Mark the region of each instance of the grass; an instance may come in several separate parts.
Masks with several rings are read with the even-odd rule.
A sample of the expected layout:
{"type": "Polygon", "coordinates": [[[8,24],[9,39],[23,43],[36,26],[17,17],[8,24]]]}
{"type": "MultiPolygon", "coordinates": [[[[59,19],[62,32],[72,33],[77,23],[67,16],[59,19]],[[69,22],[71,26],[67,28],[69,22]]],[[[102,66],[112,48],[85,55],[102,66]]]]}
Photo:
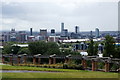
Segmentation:
{"type": "Polygon", "coordinates": [[[61,69],[47,68],[35,67],[21,66],[16,66],[6,65],[2,65],[2,70],[23,70],[36,71],[51,71],[64,72],[74,72],[74,71],[78,72],[79,70],[65,69],[61,69]]]}
{"type": "Polygon", "coordinates": [[[2,77],[5,78],[118,78],[118,73],[103,72],[93,71],[95,72],[91,71],[78,70],[64,69],[59,69],[45,68],[34,67],[16,66],[2,65],[2,69],[5,70],[28,70],[43,71],[61,71],[59,72],[45,73],[2,73],[2,77]]]}

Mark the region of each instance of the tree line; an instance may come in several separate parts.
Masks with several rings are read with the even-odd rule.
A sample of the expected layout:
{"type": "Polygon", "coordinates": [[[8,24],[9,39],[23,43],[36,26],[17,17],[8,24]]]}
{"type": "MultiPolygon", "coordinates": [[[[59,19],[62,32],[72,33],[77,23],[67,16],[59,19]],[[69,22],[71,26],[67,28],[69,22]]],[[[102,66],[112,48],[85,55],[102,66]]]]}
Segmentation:
{"type": "MultiPolygon", "coordinates": [[[[32,42],[28,43],[29,45],[28,47],[22,48],[18,46],[11,46],[15,43],[9,43],[11,42],[6,43],[2,52],[4,54],[11,54],[9,53],[16,54],[25,54],[23,53],[28,54],[36,55],[35,54],[49,55],[53,54],[62,55],[66,55],[71,54],[76,55],[80,54],[79,55],[81,54],[79,52],[75,52],[70,49],[65,49],[60,47],[64,46],[60,43],[52,42],[39,41],[35,41],[37,42],[32,42]]],[[[111,36],[107,35],[105,38],[105,39],[102,43],[104,46],[103,56],[107,57],[111,57],[120,58],[120,46],[117,46],[114,44],[115,42],[114,38],[111,36]]],[[[90,42],[87,50],[88,54],[89,55],[91,56],[99,54],[98,53],[98,42],[94,42],[93,39],[90,39],[90,42]]],[[[64,47],[69,48],[69,44],[64,47]]]]}

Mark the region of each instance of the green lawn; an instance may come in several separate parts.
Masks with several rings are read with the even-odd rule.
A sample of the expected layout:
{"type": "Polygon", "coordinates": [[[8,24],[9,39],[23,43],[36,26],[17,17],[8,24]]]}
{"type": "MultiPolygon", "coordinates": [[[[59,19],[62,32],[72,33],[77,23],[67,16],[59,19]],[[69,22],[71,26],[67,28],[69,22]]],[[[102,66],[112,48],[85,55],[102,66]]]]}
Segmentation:
{"type": "Polygon", "coordinates": [[[4,65],[3,64],[2,69],[7,70],[28,70],[43,71],[63,71],[61,72],[46,73],[2,73],[2,77],[5,78],[118,78],[118,74],[117,73],[103,72],[91,71],[77,70],[63,69],[59,69],[45,68],[31,67],[17,66],[10,66],[4,65]]]}

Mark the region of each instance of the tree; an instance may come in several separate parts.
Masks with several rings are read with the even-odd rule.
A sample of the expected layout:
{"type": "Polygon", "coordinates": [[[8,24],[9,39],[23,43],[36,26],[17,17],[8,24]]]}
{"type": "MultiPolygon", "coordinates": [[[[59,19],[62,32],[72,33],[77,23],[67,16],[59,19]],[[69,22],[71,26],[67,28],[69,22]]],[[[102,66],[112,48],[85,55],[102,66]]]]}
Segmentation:
{"type": "Polygon", "coordinates": [[[30,54],[30,52],[28,48],[21,48],[18,52],[18,54],[30,54]]]}
{"type": "Polygon", "coordinates": [[[94,50],[93,55],[97,55],[98,51],[98,45],[97,42],[94,46],[94,50]]]}
{"type": "Polygon", "coordinates": [[[3,50],[2,53],[4,54],[8,54],[12,53],[12,46],[8,44],[9,45],[5,45],[3,50]]]}
{"type": "Polygon", "coordinates": [[[90,41],[90,43],[88,47],[88,55],[91,56],[93,55],[94,51],[94,43],[92,38],[90,41]]]}
{"type": "Polygon", "coordinates": [[[57,43],[53,42],[48,42],[46,46],[47,47],[46,52],[46,54],[60,54],[59,45],[58,47],[57,43]]]}
{"type": "Polygon", "coordinates": [[[13,46],[13,44],[11,43],[6,43],[6,45],[5,45],[2,53],[5,54],[17,54],[20,48],[19,46],[13,46]]]}
{"type": "Polygon", "coordinates": [[[115,50],[115,45],[112,43],[115,43],[114,38],[112,36],[108,35],[106,36],[105,37],[105,44],[104,42],[105,45],[103,55],[105,57],[110,57],[112,55],[114,58],[115,50]]]}
{"type": "Polygon", "coordinates": [[[58,47],[57,43],[53,42],[47,42],[47,43],[43,41],[36,41],[38,42],[33,42],[29,43],[29,46],[28,47],[31,53],[34,54],[48,54],[46,55],[53,54],[59,54],[60,53],[59,49],[59,45],[58,47]]]}
{"type": "Polygon", "coordinates": [[[17,54],[20,49],[20,47],[18,46],[12,46],[12,54],[17,54]]]}
{"type": "Polygon", "coordinates": [[[115,53],[114,57],[116,58],[120,58],[120,47],[117,46],[115,49],[115,53]]]}
{"type": "Polygon", "coordinates": [[[47,49],[46,42],[44,41],[38,41],[34,42],[30,42],[28,48],[30,50],[31,54],[44,54],[45,53],[47,49]]]}

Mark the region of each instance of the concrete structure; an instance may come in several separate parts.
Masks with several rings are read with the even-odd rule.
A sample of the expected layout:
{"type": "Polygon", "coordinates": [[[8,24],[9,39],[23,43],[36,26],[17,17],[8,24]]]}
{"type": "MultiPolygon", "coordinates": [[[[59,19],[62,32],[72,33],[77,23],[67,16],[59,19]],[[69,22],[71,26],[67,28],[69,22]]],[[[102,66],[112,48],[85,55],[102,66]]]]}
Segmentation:
{"type": "Polygon", "coordinates": [[[95,37],[98,38],[99,38],[99,29],[97,27],[95,30],[95,37]]]}
{"type": "Polygon", "coordinates": [[[27,40],[27,35],[25,31],[19,31],[18,34],[18,41],[22,43],[26,42],[27,40]]]}
{"type": "Polygon", "coordinates": [[[40,64],[41,59],[45,58],[48,59],[49,59],[49,64],[56,64],[56,59],[64,59],[65,61],[65,63],[69,63],[70,61],[74,59],[78,59],[81,60],[81,63],[84,69],[86,69],[91,66],[88,65],[87,66],[87,61],[90,61],[89,65],[90,64],[92,64],[92,67],[91,67],[92,71],[94,71],[98,70],[98,64],[99,62],[103,62],[105,67],[104,70],[105,72],[109,72],[110,70],[110,65],[109,64],[111,63],[116,64],[119,68],[120,64],[120,59],[107,57],[100,57],[102,58],[95,56],[86,56],[74,55],[70,55],[70,54],[66,56],[64,55],[65,56],[59,55],[59,56],[55,54],[51,55],[39,55],[41,54],[31,56],[24,54],[21,56],[17,55],[19,56],[15,55],[11,55],[13,54],[9,55],[5,55],[7,56],[3,55],[2,56],[2,63],[5,63],[5,58],[9,58],[10,59],[9,64],[12,65],[19,65],[17,64],[21,65],[20,64],[24,65],[28,65],[28,61],[27,63],[28,58],[32,58],[33,60],[33,62],[32,67],[34,65],[35,66],[40,64]],[[18,57],[17,59],[17,63],[13,63],[15,62],[15,58],[18,57]],[[20,62],[20,61],[22,58],[23,56],[23,63],[20,62]],[[38,60],[40,61],[37,61],[38,60]]]}
{"type": "Polygon", "coordinates": [[[55,29],[51,29],[51,35],[54,36],[55,36],[55,29]]]}
{"type": "Polygon", "coordinates": [[[28,36],[27,39],[28,42],[31,42],[35,40],[35,36],[28,36]]]}
{"type": "MultiPolygon", "coordinates": [[[[75,39],[63,40],[64,43],[77,42],[77,41],[82,42],[89,41],[89,38],[85,38],[87,39],[75,39]]],[[[98,39],[93,39],[93,41],[102,41],[102,39],[100,38],[96,38],[98,39]]]]}
{"type": "Polygon", "coordinates": [[[30,28],[30,36],[34,35],[33,34],[32,28],[30,28]]]}
{"type": "Polygon", "coordinates": [[[79,32],[79,27],[77,26],[75,26],[75,33],[78,34],[79,32]]]}
{"type": "Polygon", "coordinates": [[[61,26],[61,35],[63,33],[64,29],[64,23],[62,21],[61,26]]]}
{"type": "Polygon", "coordinates": [[[65,29],[62,31],[62,35],[60,36],[67,37],[68,35],[68,31],[69,30],[65,29]]]}
{"type": "Polygon", "coordinates": [[[58,42],[60,40],[60,36],[49,36],[48,39],[48,41],[53,42],[58,42]]]}
{"type": "Polygon", "coordinates": [[[47,29],[40,29],[40,37],[41,35],[44,39],[45,41],[47,37],[47,29]]]}

